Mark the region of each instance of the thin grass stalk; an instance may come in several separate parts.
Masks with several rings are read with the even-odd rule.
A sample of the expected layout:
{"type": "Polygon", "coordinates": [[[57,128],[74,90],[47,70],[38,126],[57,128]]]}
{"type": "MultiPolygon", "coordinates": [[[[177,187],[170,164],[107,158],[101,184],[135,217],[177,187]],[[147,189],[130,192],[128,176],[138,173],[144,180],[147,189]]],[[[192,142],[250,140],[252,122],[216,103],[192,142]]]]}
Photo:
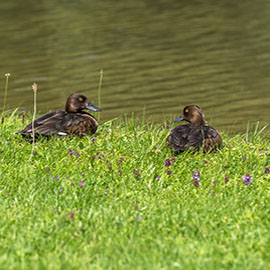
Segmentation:
{"type": "Polygon", "coordinates": [[[4,99],[2,112],[2,116],[3,116],[5,109],[7,96],[8,82],[8,78],[9,80],[10,73],[6,73],[5,75],[6,79],[5,86],[4,99]]]}
{"type": "Polygon", "coordinates": [[[31,160],[33,155],[35,140],[35,136],[34,123],[36,115],[36,104],[37,88],[37,84],[35,83],[33,83],[32,88],[34,96],[34,109],[33,113],[32,126],[32,135],[33,137],[32,146],[30,158],[29,160],[31,160]]]}
{"type": "Polygon", "coordinates": [[[249,136],[249,121],[247,125],[246,133],[245,138],[246,136],[246,142],[248,142],[249,136]]]}
{"type": "MultiPolygon", "coordinates": [[[[103,69],[101,69],[100,72],[99,89],[98,87],[98,107],[101,108],[101,89],[103,77],[103,69]]],[[[98,116],[98,121],[100,121],[101,115],[99,111],[98,116]]]]}

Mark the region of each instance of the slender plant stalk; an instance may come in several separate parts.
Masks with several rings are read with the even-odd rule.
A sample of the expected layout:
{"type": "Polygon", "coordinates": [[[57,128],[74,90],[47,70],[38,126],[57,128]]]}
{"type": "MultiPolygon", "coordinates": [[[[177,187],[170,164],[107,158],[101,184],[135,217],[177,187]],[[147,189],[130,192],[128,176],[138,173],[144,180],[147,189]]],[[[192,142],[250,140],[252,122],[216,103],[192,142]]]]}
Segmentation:
{"type": "MultiPolygon", "coordinates": [[[[100,72],[100,79],[99,83],[98,96],[98,107],[101,108],[101,89],[103,77],[103,69],[101,69],[100,72]]],[[[98,121],[100,121],[100,117],[101,115],[99,112],[98,114],[98,121]]]]}
{"type": "Polygon", "coordinates": [[[34,150],[35,136],[34,123],[36,115],[36,104],[37,88],[37,84],[35,83],[33,83],[32,88],[34,95],[34,109],[33,113],[32,126],[32,137],[33,135],[32,148],[30,158],[31,161],[33,153],[34,150]]]}
{"type": "Polygon", "coordinates": [[[6,104],[7,94],[8,85],[8,81],[10,74],[11,73],[6,73],[5,76],[6,76],[5,91],[4,96],[4,100],[2,112],[2,116],[4,113],[6,104]]]}

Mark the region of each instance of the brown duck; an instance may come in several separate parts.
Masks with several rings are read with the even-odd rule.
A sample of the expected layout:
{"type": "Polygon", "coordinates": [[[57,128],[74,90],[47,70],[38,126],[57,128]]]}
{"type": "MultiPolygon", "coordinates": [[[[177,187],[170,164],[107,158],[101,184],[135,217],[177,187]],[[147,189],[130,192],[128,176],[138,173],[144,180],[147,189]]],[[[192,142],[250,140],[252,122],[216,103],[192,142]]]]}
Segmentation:
{"type": "MultiPolygon", "coordinates": [[[[38,137],[38,135],[49,136],[51,135],[64,136],[71,134],[77,135],[81,137],[87,134],[93,134],[96,132],[98,125],[97,121],[94,116],[82,110],[86,109],[94,111],[102,111],[100,109],[91,104],[85,96],[81,94],[76,93],[69,96],[66,103],[65,111],[60,110],[51,112],[41,117],[34,121],[34,132],[38,137]]],[[[22,130],[15,133],[16,134],[21,134],[24,136],[29,136],[33,137],[32,122],[22,130]]]]}
{"type": "Polygon", "coordinates": [[[169,147],[176,152],[182,152],[187,149],[195,149],[203,146],[203,152],[210,152],[222,146],[222,139],[218,131],[214,128],[206,125],[205,118],[202,109],[198,106],[194,105],[190,105],[185,107],[183,111],[183,115],[175,119],[173,122],[186,121],[190,123],[185,125],[180,125],[173,129],[167,139],[169,147]]]}

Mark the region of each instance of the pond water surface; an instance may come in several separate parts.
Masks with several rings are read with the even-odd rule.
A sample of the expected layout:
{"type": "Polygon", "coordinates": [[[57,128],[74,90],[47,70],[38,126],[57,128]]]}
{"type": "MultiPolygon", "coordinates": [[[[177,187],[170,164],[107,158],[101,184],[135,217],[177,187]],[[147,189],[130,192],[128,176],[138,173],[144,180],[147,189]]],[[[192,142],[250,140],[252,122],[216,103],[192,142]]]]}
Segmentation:
{"type": "MultiPolygon", "coordinates": [[[[160,123],[179,115],[185,105],[196,104],[203,108],[209,123],[222,131],[237,132],[245,132],[248,122],[255,123],[259,120],[261,126],[270,122],[270,0],[225,1],[207,0],[202,1],[158,0],[133,0],[117,1],[113,0],[41,1],[23,0],[0,1],[0,42],[1,52],[0,73],[3,90],[5,82],[5,73],[11,73],[7,102],[10,108],[21,106],[32,110],[32,82],[38,82],[38,110],[43,113],[53,109],[63,109],[67,96],[74,92],[81,92],[97,105],[99,70],[104,69],[102,89],[102,122],[122,114],[142,113],[145,107],[146,116],[152,116],[153,120],[160,123]]],[[[5,93],[1,90],[0,95],[1,102],[5,93]]]]}

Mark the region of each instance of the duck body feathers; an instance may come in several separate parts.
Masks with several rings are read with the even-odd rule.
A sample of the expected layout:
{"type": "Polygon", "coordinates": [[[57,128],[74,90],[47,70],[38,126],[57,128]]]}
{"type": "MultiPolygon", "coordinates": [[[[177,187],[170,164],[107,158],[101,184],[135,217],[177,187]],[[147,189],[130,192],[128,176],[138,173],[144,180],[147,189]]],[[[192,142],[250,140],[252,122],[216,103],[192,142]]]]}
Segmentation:
{"type": "Polygon", "coordinates": [[[170,148],[176,152],[182,152],[189,148],[194,149],[201,147],[203,147],[204,152],[210,152],[221,146],[222,142],[221,136],[217,130],[210,126],[201,126],[189,124],[183,125],[178,126],[172,130],[170,134],[167,138],[168,143],[170,148]]]}
{"type": "MultiPolygon", "coordinates": [[[[48,136],[53,135],[65,135],[72,134],[76,135],[81,136],[88,134],[93,134],[97,131],[98,124],[95,118],[90,114],[86,112],[74,113],[70,113],[63,111],[55,111],[45,115],[34,121],[34,132],[38,135],[48,136]]],[[[17,132],[18,134],[27,135],[33,136],[32,123],[28,124],[22,131],[17,132]]]]}

